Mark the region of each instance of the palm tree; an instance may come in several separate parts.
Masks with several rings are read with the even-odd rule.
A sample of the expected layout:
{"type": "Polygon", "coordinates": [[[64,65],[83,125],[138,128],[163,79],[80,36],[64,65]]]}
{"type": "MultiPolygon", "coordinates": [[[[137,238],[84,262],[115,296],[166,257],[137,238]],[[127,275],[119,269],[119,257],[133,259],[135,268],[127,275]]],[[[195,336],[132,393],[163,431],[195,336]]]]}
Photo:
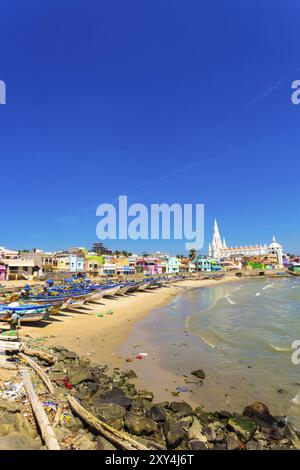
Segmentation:
{"type": "Polygon", "coordinates": [[[196,251],[195,249],[191,249],[189,252],[189,257],[192,261],[193,260],[196,258],[196,251]]]}

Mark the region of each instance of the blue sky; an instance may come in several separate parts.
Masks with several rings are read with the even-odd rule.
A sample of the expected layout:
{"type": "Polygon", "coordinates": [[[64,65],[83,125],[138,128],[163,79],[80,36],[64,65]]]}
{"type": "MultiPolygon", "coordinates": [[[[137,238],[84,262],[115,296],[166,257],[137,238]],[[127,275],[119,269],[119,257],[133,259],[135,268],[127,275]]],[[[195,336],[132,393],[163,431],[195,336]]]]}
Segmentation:
{"type": "MultiPolygon", "coordinates": [[[[73,0],[13,1],[1,1],[0,32],[0,78],[7,84],[7,104],[0,107],[1,207],[1,244],[13,248],[31,248],[58,249],[74,245],[90,246],[96,239],[96,207],[101,203],[114,201],[120,194],[128,195],[130,203],[205,203],[205,246],[211,238],[213,219],[218,219],[220,229],[230,245],[269,242],[274,232],[287,251],[300,252],[299,177],[300,106],[291,104],[291,82],[300,78],[299,1],[253,0],[202,1],[130,0],[73,0]]],[[[177,241],[107,241],[109,247],[135,251],[163,249],[175,253],[184,252],[184,243],[177,241]]]]}

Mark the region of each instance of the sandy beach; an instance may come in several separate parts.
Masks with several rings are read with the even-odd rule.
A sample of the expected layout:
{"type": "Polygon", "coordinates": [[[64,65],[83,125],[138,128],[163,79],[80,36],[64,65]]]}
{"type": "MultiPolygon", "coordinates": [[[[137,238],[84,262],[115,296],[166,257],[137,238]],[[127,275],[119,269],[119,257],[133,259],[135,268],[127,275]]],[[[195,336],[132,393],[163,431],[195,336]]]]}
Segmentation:
{"type": "Polygon", "coordinates": [[[106,363],[111,367],[124,367],[126,363],[126,358],[120,356],[117,352],[120,346],[125,340],[131,331],[134,325],[146,316],[153,310],[167,305],[170,301],[184,289],[206,287],[236,280],[236,276],[229,276],[220,281],[210,280],[185,280],[170,286],[141,292],[135,292],[128,295],[111,298],[102,298],[100,302],[89,304],[75,311],[70,310],[51,316],[51,322],[44,322],[42,329],[40,323],[22,326],[21,335],[29,335],[33,338],[47,337],[46,344],[60,345],[72,350],[81,355],[87,355],[92,362],[99,362],[106,363]],[[98,317],[99,312],[104,317],[98,317]]]}

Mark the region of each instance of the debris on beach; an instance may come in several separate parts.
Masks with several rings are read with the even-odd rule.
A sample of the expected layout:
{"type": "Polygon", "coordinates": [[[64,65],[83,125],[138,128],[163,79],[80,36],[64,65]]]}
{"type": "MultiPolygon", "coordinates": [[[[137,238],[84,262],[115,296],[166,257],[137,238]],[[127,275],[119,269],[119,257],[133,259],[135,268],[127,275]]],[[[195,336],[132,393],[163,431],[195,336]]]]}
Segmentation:
{"type": "MultiPolygon", "coordinates": [[[[27,379],[29,375],[40,407],[45,415],[57,446],[63,450],[114,450],[118,449],[133,450],[207,450],[213,449],[242,450],[296,449],[300,447],[300,437],[297,431],[293,429],[284,417],[274,417],[264,403],[254,403],[248,406],[240,413],[234,413],[224,410],[213,412],[206,411],[203,405],[193,409],[189,403],[178,398],[180,394],[190,392],[187,387],[178,386],[171,393],[175,400],[154,403],[154,395],[151,390],[138,390],[134,381],[138,376],[133,369],[122,370],[116,368],[109,372],[106,364],[92,364],[87,356],[82,356],[61,346],[45,346],[44,341],[39,341],[40,350],[31,351],[34,356],[34,367],[27,363],[27,379]],[[54,392],[49,393],[49,382],[54,392]]],[[[37,424],[35,414],[21,370],[11,371],[11,379],[0,382],[0,449],[26,449],[35,450],[49,448],[49,442],[37,424]]],[[[205,373],[201,368],[192,373],[198,378],[205,378],[205,373]]],[[[28,344],[24,346],[30,353],[28,344]]],[[[18,357],[17,351],[11,355],[18,357]]],[[[133,362],[130,356],[126,361],[133,362]]]]}

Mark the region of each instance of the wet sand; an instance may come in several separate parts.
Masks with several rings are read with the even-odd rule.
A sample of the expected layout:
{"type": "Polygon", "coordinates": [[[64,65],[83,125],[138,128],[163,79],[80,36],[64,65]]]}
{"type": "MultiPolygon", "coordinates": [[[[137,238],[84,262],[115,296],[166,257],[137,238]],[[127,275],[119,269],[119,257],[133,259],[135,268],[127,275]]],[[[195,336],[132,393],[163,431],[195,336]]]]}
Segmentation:
{"type": "Polygon", "coordinates": [[[28,325],[24,324],[20,335],[29,335],[34,338],[47,337],[46,344],[60,345],[72,350],[81,355],[87,355],[94,362],[106,363],[112,367],[125,367],[131,365],[126,363],[126,359],[116,352],[126,339],[135,324],[145,317],[153,310],[164,306],[171,302],[172,298],[181,293],[184,288],[191,288],[204,287],[234,280],[237,278],[228,277],[225,281],[203,280],[185,280],[169,286],[145,291],[139,291],[123,296],[116,296],[112,298],[103,298],[97,303],[91,303],[77,310],[71,310],[51,316],[51,322],[45,322],[28,325]],[[113,314],[107,314],[112,309],[113,314]],[[98,317],[99,312],[104,317],[98,317]]]}

